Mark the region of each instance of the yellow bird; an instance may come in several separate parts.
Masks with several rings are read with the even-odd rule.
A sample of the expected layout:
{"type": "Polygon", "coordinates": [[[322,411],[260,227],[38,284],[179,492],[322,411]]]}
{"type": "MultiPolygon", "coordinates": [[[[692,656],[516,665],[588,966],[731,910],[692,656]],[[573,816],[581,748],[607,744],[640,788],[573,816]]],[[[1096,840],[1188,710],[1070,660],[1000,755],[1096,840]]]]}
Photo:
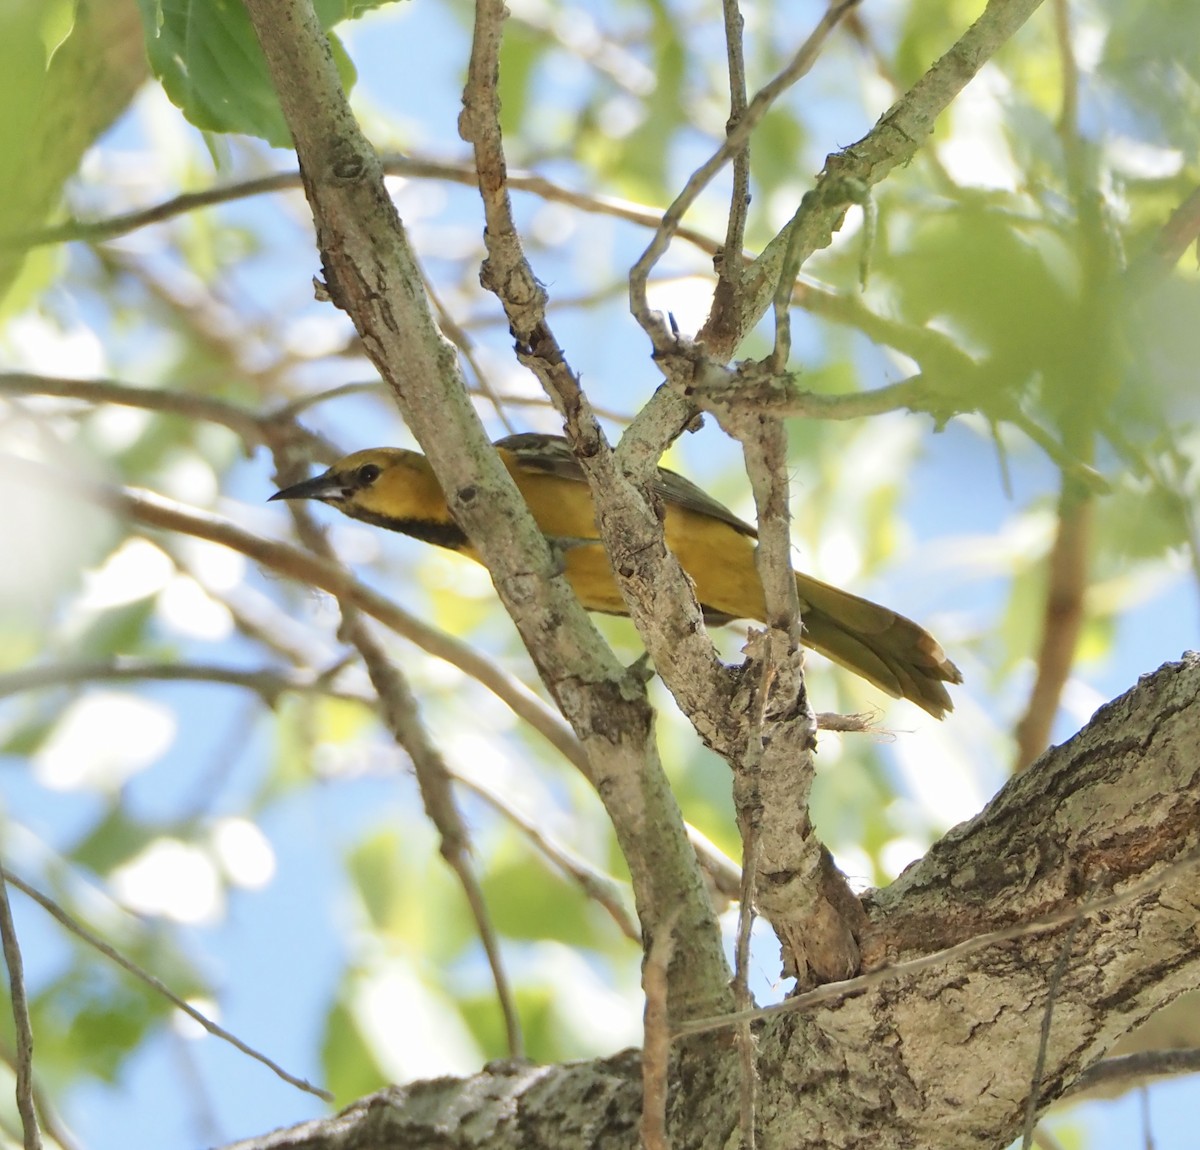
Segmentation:
{"type": "MultiPolygon", "coordinates": [[[[798,572],[796,576],[805,644],[895,697],[907,698],[940,720],[953,706],[944,684],[963,681],[958,669],[928,632],[903,615],[798,572]]],[[[566,577],[587,610],[619,615],[627,613],[596,526],[590,491],[581,469],[564,438],[538,434],[518,434],[501,439],[494,445],[545,535],[561,550],[566,577]]],[[[318,499],[353,517],[479,559],[453,517],[425,456],[406,449],[378,448],[351,453],[320,475],[277,492],[271,499],[318,499]]],[[[663,504],[665,541],[692,580],[707,622],[719,624],[742,618],[764,621],[765,605],[755,563],[756,530],[680,475],[659,467],[652,488],[663,504]]]]}

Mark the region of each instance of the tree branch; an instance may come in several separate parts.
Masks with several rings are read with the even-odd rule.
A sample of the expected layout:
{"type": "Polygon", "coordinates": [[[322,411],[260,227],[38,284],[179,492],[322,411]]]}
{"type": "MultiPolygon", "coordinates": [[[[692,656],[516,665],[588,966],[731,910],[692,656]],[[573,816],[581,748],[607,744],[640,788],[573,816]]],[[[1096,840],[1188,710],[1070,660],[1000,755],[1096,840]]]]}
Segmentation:
{"type": "Polygon", "coordinates": [[[2,873],[5,880],[20,890],[39,905],[68,930],[191,1018],[209,1033],[233,1046],[244,1054],[265,1066],[284,1081],[300,1090],[331,1102],[332,1094],[288,1072],[275,1062],[211,1020],[184,999],[177,995],[156,976],[146,971],[70,915],[53,900],[5,868],[2,873]]]}
{"type": "Polygon", "coordinates": [[[675,1016],[725,1001],[727,973],[710,904],[674,798],[661,771],[645,769],[654,760],[652,712],[643,689],[608,650],[575,597],[509,475],[486,440],[452,351],[433,322],[404,228],[385,189],[380,163],[352,116],[327,44],[308,0],[246,0],[295,143],[323,259],[329,297],[353,319],[368,354],[395,394],[399,407],[441,483],[452,512],[483,559],[545,682],[586,747],[591,779],[606,806],[632,874],[635,896],[647,941],[669,914],[680,912],[679,932],[692,941],[688,964],[675,964],[675,1016]]]}
{"type": "Polygon", "coordinates": [[[18,1112],[21,1120],[25,1150],[42,1150],[42,1142],[34,1098],[33,1059],[33,1035],[29,1014],[22,957],[9,902],[5,869],[0,866],[0,939],[8,975],[10,998],[17,1048],[15,1071],[15,1093],[18,1112]]]}
{"type": "MultiPolygon", "coordinates": [[[[1042,1106],[1065,1093],[1120,1035],[1167,1001],[1200,983],[1196,874],[1200,852],[1200,655],[1162,668],[1096,715],[1086,728],[1011,782],[979,816],[948,833],[920,862],[871,900],[875,960],[902,964],[804,995],[807,1011],[782,1003],[759,1028],[760,1095],[758,1136],[763,1143],[829,1150],[868,1135],[873,1150],[936,1145],[978,1150],[1006,1144],[1019,1134],[1051,969],[1062,956],[1064,935],[1077,922],[1075,946],[1058,990],[1053,1031],[1047,1047],[1042,1106]],[[930,949],[953,939],[957,949],[930,955],[930,949]],[[1094,900],[1086,893],[1100,879],[1094,900]]],[[[385,1091],[360,1101],[338,1117],[240,1144],[241,1150],[371,1150],[393,1143],[400,1128],[410,1148],[467,1145],[468,1131],[489,1130],[486,1146],[552,1144],[565,1150],[632,1143],[641,1103],[641,1060],[628,1051],[611,1059],[531,1070],[504,1065],[463,1081],[444,1079],[385,1091]]],[[[705,1090],[679,1105],[683,1084],[674,1077],[667,1115],[675,1145],[724,1146],[738,1126],[736,1067],[714,1056],[707,1073],[693,1061],[688,1075],[703,1077],[705,1090]]]]}
{"type": "Polygon", "coordinates": [[[1043,0],[989,0],[985,11],[949,51],[932,66],[903,97],[892,106],[862,140],[830,156],[815,185],[785,228],[772,240],[747,274],[742,313],[714,315],[697,337],[714,359],[729,359],[770,304],[788,248],[793,245],[801,267],[815,250],[827,246],[849,207],[897,167],[906,164],[925,143],[939,115],[997,51],[1030,17],[1043,0]]]}

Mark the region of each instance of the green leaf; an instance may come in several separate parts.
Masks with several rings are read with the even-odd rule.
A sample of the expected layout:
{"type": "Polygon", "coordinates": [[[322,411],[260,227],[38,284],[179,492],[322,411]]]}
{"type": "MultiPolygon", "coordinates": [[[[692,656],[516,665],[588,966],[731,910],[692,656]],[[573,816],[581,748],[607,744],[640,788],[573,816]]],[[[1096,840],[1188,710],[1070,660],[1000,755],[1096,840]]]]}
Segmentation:
{"type": "Polygon", "coordinates": [[[173,1009],[165,999],[87,957],[45,986],[31,1001],[31,1018],[37,1038],[40,1067],[53,1067],[56,1074],[66,1080],[83,1073],[107,1082],[117,1081],[126,1058],[140,1047],[150,1030],[173,1009]]]}
{"type": "MultiPolygon", "coordinates": [[[[291,139],[257,38],[241,0],[139,0],[151,66],[173,103],[180,108],[191,123],[205,132],[237,132],[257,136],[278,147],[291,147],[291,139]]],[[[344,0],[322,0],[317,12],[325,29],[345,17],[351,8],[357,14],[365,5],[344,0]]],[[[349,92],[356,77],[354,68],[336,36],[328,36],[343,84],[349,92]]]]}
{"type": "Polygon", "coordinates": [[[33,159],[35,144],[42,147],[42,133],[38,131],[39,118],[43,110],[47,55],[45,44],[46,16],[38,3],[25,1],[0,5],[0,66],[4,71],[4,114],[0,118],[0,210],[3,214],[4,230],[26,226],[37,214],[37,206],[30,201],[36,187],[33,159]]]}
{"type": "Polygon", "coordinates": [[[392,826],[367,836],[347,857],[346,866],[373,929],[399,943],[410,953],[427,952],[443,963],[452,959],[474,938],[474,927],[459,885],[442,860],[426,825],[409,825],[402,834],[392,826]]]}
{"type": "Polygon", "coordinates": [[[539,857],[524,854],[519,856],[515,853],[506,860],[493,864],[482,878],[483,893],[496,928],[503,936],[541,940],[552,937],[573,946],[590,946],[596,941],[593,925],[586,911],[587,904],[578,889],[546,866],[539,857]]]}
{"type": "Polygon", "coordinates": [[[69,854],[76,862],[100,875],[105,875],[140,852],[154,840],[168,833],[168,829],[161,826],[149,826],[133,819],[120,803],[111,803],[109,811],[76,846],[69,854]]]}

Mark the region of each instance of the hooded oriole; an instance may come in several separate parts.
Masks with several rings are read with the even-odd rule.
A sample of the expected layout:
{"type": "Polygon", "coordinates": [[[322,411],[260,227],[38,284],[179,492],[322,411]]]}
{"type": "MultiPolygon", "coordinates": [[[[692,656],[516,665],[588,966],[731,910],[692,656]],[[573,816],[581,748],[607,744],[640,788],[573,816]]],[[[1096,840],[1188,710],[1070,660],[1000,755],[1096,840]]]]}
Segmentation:
{"type": "MultiPolygon", "coordinates": [[[[943,683],[961,683],[961,673],[930,634],[905,616],[797,572],[804,643],[894,696],[907,698],[939,719],[953,706],[943,683]]],[[[564,438],[522,433],[499,440],[495,446],[545,535],[561,549],[565,574],[585,608],[618,615],[628,614],[595,524],[591,495],[582,471],[564,438]]],[[[347,515],[479,559],[452,515],[425,456],[409,450],[379,447],[350,454],[320,475],[279,491],[271,499],[316,499],[329,503],[347,515]]],[[[665,541],[693,581],[706,621],[719,624],[743,617],[763,621],[766,608],[754,558],[756,531],[695,485],[671,471],[659,467],[652,488],[663,504],[665,541]]]]}

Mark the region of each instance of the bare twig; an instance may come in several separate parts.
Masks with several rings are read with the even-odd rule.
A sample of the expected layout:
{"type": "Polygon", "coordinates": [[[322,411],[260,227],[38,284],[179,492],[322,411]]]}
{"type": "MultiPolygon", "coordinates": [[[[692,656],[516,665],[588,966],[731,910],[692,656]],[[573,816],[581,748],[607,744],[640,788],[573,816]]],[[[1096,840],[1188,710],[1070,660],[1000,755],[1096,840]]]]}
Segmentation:
{"type": "Polygon", "coordinates": [[[9,978],[10,997],[17,1047],[15,1071],[16,1102],[22,1125],[25,1150],[41,1150],[42,1142],[34,1098],[33,1057],[33,1036],[24,981],[23,963],[8,896],[5,867],[0,866],[0,937],[9,978]]]}
{"type": "Polygon", "coordinates": [[[413,764],[426,813],[437,829],[441,839],[441,854],[460,881],[487,957],[506,1028],[509,1057],[523,1058],[524,1046],[519,1016],[500,950],[499,941],[477,876],[471,862],[469,833],[454,801],[449,770],[420,717],[417,703],[403,675],[387,656],[354,607],[343,604],[342,632],[360,653],[379,696],[381,713],[396,742],[406,750],[413,764]]]}
{"type": "Polygon", "coordinates": [[[283,693],[316,693],[363,702],[371,702],[364,693],[332,689],[320,676],[291,674],[268,668],[249,670],[202,664],[164,664],[120,658],[105,661],[60,663],[32,666],[16,671],[0,674],[0,698],[19,692],[85,683],[135,681],[195,682],[237,686],[253,691],[268,706],[274,707],[283,693]]]}
{"type": "Polygon", "coordinates": [[[842,733],[855,733],[878,732],[877,724],[881,713],[877,711],[845,715],[833,712],[817,712],[814,716],[817,729],[842,733]]]}
{"type": "MultiPolygon", "coordinates": [[[[626,888],[614,878],[593,866],[570,848],[547,835],[527,816],[520,811],[504,796],[475,779],[451,768],[451,773],[456,782],[469,789],[520,830],[546,858],[576,882],[587,895],[605,909],[625,936],[636,943],[641,941],[640,927],[626,905],[626,888]]],[[[701,855],[701,865],[705,864],[705,857],[701,855]]]]}
{"type": "Polygon", "coordinates": [[[299,187],[300,181],[299,172],[286,172],[241,181],[228,185],[180,195],[148,208],[93,221],[70,220],[61,224],[15,235],[9,234],[0,238],[0,249],[27,250],[41,246],[78,240],[97,242],[114,238],[195,210],[261,194],[299,187]]]}
{"type": "Polygon", "coordinates": [[[1175,268],[1187,248],[1195,244],[1200,236],[1200,187],[1198,187],[1176,208],[1155,238],[1154,242],[1130,269],[1131,279],[1139,281],[1145,278],[1158,277],[1175,268]]]}
{"type": "MultiPolygon", "coordinates": [[[[696,337],[715,360],[729,359],[769,306],[779,279],[780,267],[792,242],[792,229],[800,229],[799,251],[801,267],[814,250],[826,245],[844,217],[848,205],[857,202],[899,165],[907,163],[928,140],[936,119],[1008,38],[1023,25],[1042,0],[990,0],[984,12],[946,53],[884,115],[864,139],[828,157],[822,174],[787,226],[767,246],[747,274],[742,313],[728,322],[706,325],[696,337]]],[[[678,402],[678,396],[661,392],[654,402],[661,406],[678,402]]]]}
{"type": "Polygon", "coordinates": [[[718,894],[731,901],[739,898],[741,889],[741,869],[735,861],[726,855],[700,831],[690,824],[686,824],[689,840],[697,854],[707,877],[718,894]]]}
{"type": "Polygon", "coordinates": [[[798,233],[793,231],[779,274],[779,280],[773,299],[773,307],[775,331],[773,349],[768,362],[772,371],[780,375],[786,371],[791,349],[790,305],[794,296],[795,282],[800,268],[800,255],[798,233]]]}
{"type": "MultiPolygon", "coordinates": [[[[99,242],[196,210],[257,195],[301,188],[303,178],[298,170],[228,184],[196,193],[185,193],[149,208],[94,221],[74,221],[21,236],[0,238],[0,251],[6,246],[23,249],[76,240],[99,242]]],[[[654,208],[618,198],[565,188],[535,173],[517,171],[508,173],[509,188],[535,195],[546,201],[565,204],[585,213],[607,216],[646,227],[657,227],[662,214],[654,208]]],[[[473,164],[444,162],[403,155],[384,155],[379,158],[387,175],[451,182],[476,187],[478,178],[473,164]]],[[[697,230],[680,226],[675,235],[712,254],[718,244],[697,230]]]]}
{"type": "Polygon", "coordinates": [[[842,0],[829,8],[812,33],[783,70],[756,93],[735,126],[731,127],[721,145],[705,163],[694,172],[664,215],[649,244],[630,272],[630,305],[632,313],[649,337],[657,352],[670,352],[673,341],[661,317],[651,312],[645,295],[649,275],[677,232],[684,215],[704,189],[731,158],[739,152],[775,100],[792,85],[805,75],[815,62],[827,38],[842,17],[859,0],[842,0]]]}
{"type": "MultiPolygon", "coordinates": [[[[35,1075],[33,1082],[32,1092],[41,1128],[47,1138],[56,1144],[62,1150],[78,1150],[78,1143],[62,1122],[45,1091],[35,1075]]],[[[15,1074],[17,1067],[17,1052],[6,1043],[0,1041],[0,1058],[15,1074]]]]}
{"type": "Polygon", "coordinates": [[[178,1009],[189,1016],[211,1034],[229,1043],[243,1053],[267,1067],[280,1078],[301,1090],[332,1102],[332,1094],[290,1074],[276,1063],[218,1025],[173,992],[160,980],[136,964],[80,923],[53,900],[8,870],[3,869],[8,881],[40,905],[65,928],[170,1002],[178,1009]]]}
{"type": "Polygon", "coordinates": [[[1155,1150],[1150,1108],[1150,1097],[1149,1092],[1143,1085],[1138,1092],[1139,1096],[1141,1124],[1143,1140],[1143,1150],[1155,1150]]]}
{"type": "MultiPolygon", "coordinates": [[[[742,257],[750,195],[750,153],[748,136],[733,156],[733,177],[725,240],[717,266],[718,278],[712,305],[714,309],[727,307],[740,308],[740,290],[744,264],[742,257]]],[[[730,113],[726,126],[727,133],[735,129],[747,110],[747,90],[744,53],[744,20],[737,0],[723,0],[722,6],[726,46],[730,95],[730,113]]]]}
{"type": "MultiPolygon", "coordinates": [[[[0,393],[12,395],[44,395],[81,400],[92,404],[109,403],[182,416],[190,420],[215,423],[230,429],[250,448],[266,442],[261,418],[255,413],[238,405],[192,392],[139,387],[114,380],[98,379],[74,379],[36,375],[23,372],[2,372],[0,376],[0,393]]],[[[314,435],[297,430],[298,437],[307,437],[312,445],[324,442],[314,435]]]]}
{"type": "MultiPolygon", "coordinates": [[[[563,415],[567,436],[588,480],[601,532],[631,614],[669,688],[675,689],[672,660],[687,658],[698,645],[709,667],[718,665],[710,642],[703,632],[699,607],[676,558],[665,547],[662,524],[633,479],[642,479],[656,460],[641,460],[644,471],[632,477],[618,466],[588,400],[546,319],[546,293],[526,259],[512,213],[502,136],[498,86],[500,45],[506,10],[502,0],[480,0],[476,5],[470,64],[459,124],[460,134],[473,145],[486,224],[487,256],[480,279],[501,301],[517,344],[518,358],[535,373],[563,415]],[[684,643],[657,643],[656,636],[665,628],[664,619],[686,616],[691,620],[684,643]]],[[[670,969],[673,1003],[685,985],[706,984],[706,994],[728,998],[727,969],[723,954],[716,953],[716,925],[710,902],[693,880],[698,874],[684,837],[676,834],[675,802],[653,740],[630,740],[629,749],[639,757],[618,780],[622,789],[634,783],[638,808],[650,797],[663,802],[663,820],[654,827],[653,859],[629,858],[643,929],[643,946],[650,947],[666,915],[679,913],[680,957],[670,969]],[[678,892],[674,904],[660,903],[648,920],[639,888],[639,868],[654,876],[653,887],[670,881],[678,892]]],[[[634,828],[615,823],[619,838],[634,828]]],[[[604,796],[609,807],[616,795],[604,796]]]]}
{"type": "MultiPolygon", "coordinates": [[[[762,850],[763,798],[761,784],[765,710],[772,682],[778,670],[770,635],[755,631],[749,644],[766,649],[761,664],[759,689],[753,703],[745,750],[739,761],[734,762],[734,800],[742,846],[742,870],[735,945],[734,988],[734,1010],[750,1010],[754,1004],[749,985],[750,952],[755,909],[759,862],[762,850]]],[[[758,1081],[757,1044],[749,1022],[737,1026],[736,1039],[739,1062],[739,1126],[743,1150],[755,1150],[758,1081]]]]}
{"type": "Polygon", "coordinates": [[[490,690],[561,752],[565,758],[586,772],[590,770],[585,753],[562,719],[529,688],[461,641],[424,623],[390,600],[355,580],[346,570],[303,549],[255,535],[218,516],[192,509],[153,493],[89,482],[26,460],[5,455],[0,463],[51,487],[64,487],[88,500],[142,524],[205,539],[236,550],[279,575],[318,587],[337,598],[347,598],[364,612],[430,654],[455,666],[490,690]]]}
{"type": "MultiPolygon", "coordinates": [[[[755,366],[752,375],[710,368],[688,393],[700,407],[722,414],[727,409],[743,408],[780,418],[795,417],[836,420],[854,419],[899,410],[928,413],[940,421],[975,407],[976,399],[967,408],[962,401],[970,398],[970,390],[948,392],[941,380],[921,374],[873,390],[838,395],[822,394],[798,389],[786,378],[763,373],[755,366]]],[[[1070,480],[1090,492],[1101,493],[1110,490],[1107,480],[1088,463],[1079,458],[1021,411],[1013,400],[995,396],[991,400],[991,412],[1015,425],[1037,444],[1070,480]]],[[[977,370],[968,361],[964,370],[974,375],[977,370]]]]}
{"type": "MultiPolygon", "coordinates": [[[[505,1026],[510,1058],[524,1058],[524,1044],[519,1015],[499,946],[499,940],[470,857],[470,837],[453,797],[450,772],[420,717],[417,701],[402,673],[388,657],[353,602],[338,599],[343,621],[338,633],[359,652],[377,694],[379,713],[396,742],[408,753],[415,772],[425,811],[439,833],[441,854],[460,882],[490,966],[505,1026]]],[[[310,550],[329,562],[337,560],[323,532],[318,528],[306,504],[297,503],[290,508],[300,537],[310,550]]],[[[281,453],[275,457],[277,468],[286,482],[296,477],[284,473],[288,463],[281,453]]]]}
{"type": "Polygon", "coordinates": [[[459,350],[463,358],[470,367],[476,381],[478,392],[490,402],[497,417],[508,433],[514,433],[516,429],[504,408],[504,401],[493,389],[487,374],[483,369],[475,354],[474,343],[464,329],[458,324],[445,305],[430,278],[422,268],[422,279],[427,293],[434,306],[442,332],[459,350]]]}
{"type": "MultiPolygon", "coordinates": [[[[758,822],[738,818],[743,842],[743,874],[738,913],[735,954],[734,983],[735,1010],[749,1010],[754,1004],[749,985],[750,946],[755,915],[754,902],[759,858],[761,851],[761,828],[758,822]]],[[[755,1150],[758,1078],[756,1041],[750,1022],[744,1022],[737,1027],[736,1038],[739,1060],[739,1125],[743,1150],[755,1150]]],[[[750,764],[743,763],[741,769],[744,773],[750,764]]]]}

